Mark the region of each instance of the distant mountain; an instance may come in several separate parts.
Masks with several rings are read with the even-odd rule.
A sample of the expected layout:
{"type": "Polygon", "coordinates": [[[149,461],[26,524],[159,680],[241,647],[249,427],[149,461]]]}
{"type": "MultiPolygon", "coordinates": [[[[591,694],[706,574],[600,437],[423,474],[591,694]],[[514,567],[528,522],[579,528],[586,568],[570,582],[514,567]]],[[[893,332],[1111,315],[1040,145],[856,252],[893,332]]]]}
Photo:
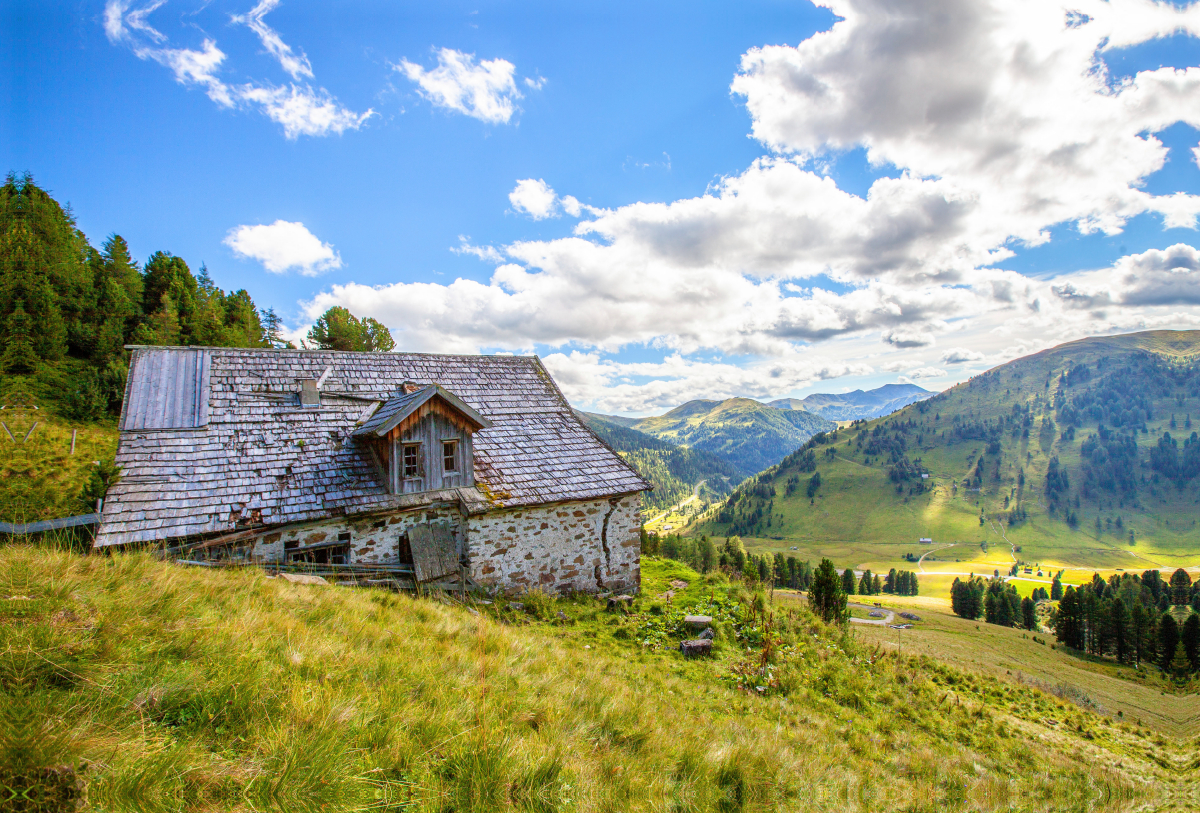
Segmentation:
{"type": "Polygon", "coordinates": [[[754,400],[743,398],[733,398],[722,401],[699,400],[686,403],[661,416],[639,419],[630,428],[668,442],[715,454],[732,464],[741,477],[747,477],[777,463],[816,433],[837,428],[833,422],[805,411],[773,408],[754,400]]]}
{"type": "Polygon", "coordinates": [[[835,394],[823,393],[809,395],[803,399],[786,398],[769,402],[767,406],[790,410],[803,410],[831,420],[842,421],[882,417],[910,404],[932,397],[934,393],[912,384],[888,384],[869,391],[857,390],[852,392],[835,394]]]}
{"type": "Polygon", "coordinates": [[[648,508],[665,508],[679,503],[703,483],[701,494],[708,501],[724,498],[743,478],[741,472],[725,458],[713,453],[684,447],[630,428],[626,422],[636,423],[639,419],[595,414],[576,410],[576,415],[610,446],[652,483],[654,490],[646,496],[645,502],[648,508]]]}
{"type": "Polygon", "coordinates": [[[1029,562],[1108,563],[1133,569],[1165,563],[1196,561],[1200,491],[1200,331],[1155,331],[1077,341],[1009,362],[887,416],[822,437],[736,490],[714,520],[694,530],[699,533],[801,540],[915,545],[922,537],[963,546],[952,555],[965,561],[983,540],[1029,562]]]}

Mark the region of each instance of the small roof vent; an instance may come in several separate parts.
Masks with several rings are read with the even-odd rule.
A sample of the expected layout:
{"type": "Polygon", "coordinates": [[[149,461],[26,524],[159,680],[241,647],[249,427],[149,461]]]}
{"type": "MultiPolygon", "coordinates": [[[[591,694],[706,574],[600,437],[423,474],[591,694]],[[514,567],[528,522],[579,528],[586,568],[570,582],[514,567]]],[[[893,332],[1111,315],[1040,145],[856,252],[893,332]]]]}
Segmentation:
{"type": "Polygon", "coordinates": [[[332,374],[332,366],[327,366],[318,379],[299,379],[301,388],[298,394],[300,406],[304,408],[320,408],[320,390],[332,374]]]}

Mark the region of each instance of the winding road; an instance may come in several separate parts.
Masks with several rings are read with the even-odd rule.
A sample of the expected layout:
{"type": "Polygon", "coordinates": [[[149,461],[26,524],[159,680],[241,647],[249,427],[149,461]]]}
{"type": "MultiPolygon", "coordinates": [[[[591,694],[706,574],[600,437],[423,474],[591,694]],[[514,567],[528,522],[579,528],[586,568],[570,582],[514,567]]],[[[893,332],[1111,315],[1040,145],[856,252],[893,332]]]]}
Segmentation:
{"type": "Polygon", "coordinates": [[[887,625],[893,622],[895,615],[893,611],[880,608],[870,605],[848,602],[847,606],[873,611],[877,610],[885,613],[885,617],[881,619],[857,618],[852,616],[849,620],[853,623],[871,625],[887,625]]]}

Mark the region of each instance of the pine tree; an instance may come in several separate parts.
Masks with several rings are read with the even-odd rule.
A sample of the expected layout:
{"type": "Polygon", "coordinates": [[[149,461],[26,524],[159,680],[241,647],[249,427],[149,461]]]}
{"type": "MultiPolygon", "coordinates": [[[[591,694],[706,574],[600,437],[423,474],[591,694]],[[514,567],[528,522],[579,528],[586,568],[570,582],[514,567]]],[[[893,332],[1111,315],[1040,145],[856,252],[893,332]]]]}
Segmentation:
{"type": "Polygon", "coordinates": [[[1180,642],[1178,624],[1170,613],[1164,613],[1160,619],[1158,627],[1158,650],[1160,661],[1160,666],[1166,671],[1170,671],[1172,660],[1175,656],[1177,647],[1180,642]]]}
{"type": "Polygon", "coordinates": [[[1021,606],[1021,610],[1022,624],[1025,629],[1033,631],[1037,629],[1037,624],[1036,603],[1030,598],[1023,598],[1021,606]]]}
{"type": "Polygon", "coordinates": [[[1191,669],[1191,663],[1189,662],[1183,642],[1179,640],[1167,669],[1176,682],[1181,683],[1185,682],[1191,669]]]}
{"type": "Polygon", "coordinates": [[[3,352],[0,356],[0,370],[7,374],[15,375],[32,373],[37,369],[40,360],[34,349],[30,336],[29,315],[25,312],[23,300],[17,300],[7,318],[3,333],[3,352]]]}
{"type": "Polygon", "coordinates": [[[852,568],[846,568],[842,574],[842,588],[844,593],[849,596],[856,594],[856,580],[854,572],[852,568]]]}
{"type": "Polygon", "coordinates": [[[262,325],[263,335],[263,339],[269,347],[278,348],[282,345],[282,340],[280,334],[281,326],[281,321],[273,307],[260,311],[260,320],[262,325]]]}
{"type": "Polygon", "coordinates": [[[308,340],[318,348],[343,351],[386,352],[394,349],[394,342],[388,329],[380,323],[369,317],[359,319],[344,307],[336,306],[329,309],[317,319],[308,334],[308,340]]]}
{"type": "Polygon", "coordinates": [[[843,589],[843,580],[838,574],[830,559],[823,559],[813,572],[811,585],[809,591],[809,604],[814,613],[827,623],[842,622],[847,616],[846,595],[843,589]]]}
{"type": "Polygon", "coordinates": [[[1192,671],[1200,670],[1200,616],[1193,612],[1188,617],[1183,626],[1180,636],[1180,642],[1183,646],[1192,671]]]}

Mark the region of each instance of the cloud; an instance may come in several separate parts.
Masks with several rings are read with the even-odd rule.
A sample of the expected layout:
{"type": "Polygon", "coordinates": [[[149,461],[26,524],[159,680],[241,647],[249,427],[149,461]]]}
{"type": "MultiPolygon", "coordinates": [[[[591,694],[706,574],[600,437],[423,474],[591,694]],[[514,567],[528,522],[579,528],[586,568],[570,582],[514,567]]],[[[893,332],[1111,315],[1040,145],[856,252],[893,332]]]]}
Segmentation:
{"type": "Polygon", "coordinates": [[[269,118],[283,126],[286,138],[295,139],[300,135],[319,136],[342,133],[347,130],[356,130],[374,114],[373,109],[361,114],[346,109],[323,89],[314,90],[308,86],[299,87],[293,84],[286,87],[243,86],[238,93],[241,100],[258,104],[269,118]]]}
{"type": "MultiPolygon", "coordinates": [[[[574,363],[556,362],[598,398],[619,386],[630,404],[701,393],[734,375],[720,367],[694,384],[665,368],[643,368],[644,378],[620,379],[630,368],[610,366],[604,356],[627,346],[647,347],[682,359],[673,368],[706,375],[698,353],[752,358],[763,365],[818,351],[848,369],[881,350],[908,357],[953,332],[956,347],[941,354],[944,365],[999,358],[1006,347],[1040,347],[1094,333],[1193,323],[1194,249],[1181,245],[1124,259],[1112,268],[1065,274],[1047,282],[1003,269],[1016,248],[1046,243],[1056,225],[1072,222],[1082,232],[1119,232],[1134,215],[1158,212],[1165,226],[1194,223],[1200,196],[1147,194],[1143,181],[1163,166],[1166,149],[1153,134],[1180,120],[1200,127],[1200,69],[1143,71],[1125,82],[1111,82],[1102,60],[1110,49],[1196,28],[1197,13],[1143,0],[1089,0],[1068,5],[1028,0],[830,0],[839,22],[795,46],[770,46],[747,51],[731,86],[751,114],[752,133],[770,152],[692,198],[600,209],[561,196],[540,178],[520,181],[510,197],[513,209],[541,219],[563,212],[583,218],[569,236],[478,249],[480,257],[499,264],[488,280],[332,286],[305,305],[313,313],[338,303],[384,321],[409,349],[465,351],[549,347],[574,363]],[[896,167],[896,177],[880,177],[864,196],[841,189],[822,167],[848,149],[864,149],[871,163],[896,167]]],[[[484,69],[469,56],[446,50],[433,71],[402,63],[415,82],[443,73],[447,92],[421,88],[436,103],[471,115],[472,97],[452,77],[484,69]]],[[[946,376],[932,356],[904,361],[910,377],[946,376]]],[[[516,71],[506,62],[499,86],[512,81],[516,71]]]]}
{"type": "Polygon", "coordinates": [[[1187,244],[1176,244],[1164,250],[1149,250],[1140,254],[1128,256],[1119,261],[1116,266],[1124,287],[1120,301],[1127,305],[1200,305],[1200,251],[1187,244]]]}
{"type": "Polygon", "coordinates": [[[959,364],[969,362],[980,361],[985,358],[985,354],[974,350],[960,347],[956,347],[946,351],[942,354],[941,359],[944,364],[959,364]]]}
{"type": "Polygon", "coordinates": [[[518,181],[516,186],[509,196],[509,200],[516,211],[527,214],[534,220],[539,220],[557,216],[556,193],[541,179],[526,179],[518,181]]]}
{"type": "Polygon", "coordinates": [[[906,377],[914,381],[923,379],[938,378],[946,377],[947,373],[944,369],[933,367],[921,367],[909,371],[906,377]]]}
{"type": "Polygon", "coordinates": [[[247,25],[259,38],[263,45],[279,62],[282,68],[295,80],[315,78],[311,65],[304,52],[294,53],[278,34],[263,22],[265,15],[279,5],[280,0],[261,0],[256,7],[244,15],[233,15],[230,21],[247,25]]]}
{"type": "Polygon", "coordinates": [[[505,261],[502,253],[493,246],[476,246],[471,244],[469,238],[464,235],[459,235],[460,245],[450,249],[453,253],[461,255],[469,255],[474,256],[486,262],[500,264],[505,261]]]}
{"type": "Polygon", "coordinates": [[[418,85],[420,95],[438,107],[458,112],[489,124],[507,124],[517,110],[516,101],[523,98],[514,81],[515,67],[512,63],[500,58],[475,62],[475,55],[441,47],[437,52],[438,66],[430,70],[404,59],[394,68],[418,85]]]}
{"type": "Polygon", "coordinates": [[[1120,258],[1110,269],[1078,273],[1057,278],[1050,288],[1054,296],[1067,308],[1077,310],[1094,310],[1117,307],[1156,307],[1200,305],[1200,251],[1188,244],[1180,243],[1161,250],[1154,249],[1120,258]]]}
{"type": "Polygon", "coordinates": [[[1072,221],[1087,230],[1118,231],[1129,216],[1160,210],[1176,221],[1193,219],[1198,208],[1196,196],[1153,196],[1139,189],[1140,180],[1161,167],[1167,150],[1151,134],[1179,120],[1200,120],[1200,69],[1143,71],[1127,83],[1110,88],[1106,66],[1096,58],[1107,50],[1179,32],[1199,33],[1200,16],[1190,10],[1137,0],[1061,4],[1027,0],[834,0],[827,5],[843,20],[797,45],[753,48],[744,56],[732,90],[746,99],[756,138],[778,153],[810,158],[862,146],[873,164],[892,164],[905,170],[912,184],[923,178],[940,178],[964,208],[949,239],[961,236],[994,248],[985,224],[1019,241],[1037,243],[1049,224],[1072,221]],[[1067,8],[1080,10],[1089,21],[1075,27],[1066,24],[1067,8]]]}
{"type": "MultiPolygon", "coordinates": [[[[204,39],[199,50],[166,47],[167,38],[146,22],[146,17],[164,3],[159,0],[132,9],[126,0],[109,0],[105,7],[104,28],[111,43],[129,45],[137,57],[154,61],[169,68],[180,85],[202,87],[212,101],[225,108],[254,107],[282,127],[286,138],[295,139],[302,135],[324,136],[357,129],[375,114],[370,109],[360,114],[346,108],[324,89],[292,83],[285,87],[262,82],[228,84],[219,76],[227,56],[210,37],[204,39]]],[[[232,17],[233,21],[248,25],[293,78],[312,77],[311,67],[303,53],[295,54],[261,18],[278,5],[278,0],[263,0],[246,15],[232,17]]]]}
{"type": "Polygon", "coordinates": [[[887,344],[903,349],[922,347],[934,344],[935,340],[932,330],[925,326],[919,326],[915,328],[909,327],[887,330],[881,335],[881,339],[887,344]]]}
{"type": "Polygon", "coordinates": [[[331,245],[322,242],[301,223],[277,220],[269,225],[242,225],[231,230],[223,241],[237,256],[260,261],[267,271],[278,274],[297,269],[303,276],[313,276],[342,267],[341,258],[331,245]]]}
{"type": "Polygon", "coordinates": [[[589,403],[601,410],[620,413],[660,411],[696,397],[713,398],[748,397],[763,401],[772,400],[801,387],[847,375],[863,375],[872,372],[871,366],[841,362],[814,354],[798,355],[749,365],[691,360],[678,354],[669,355],[658,363],[620,363],[604,359],[598,353],[573,352],[548,354],[543,360],[572,403],[589,403]]]}

